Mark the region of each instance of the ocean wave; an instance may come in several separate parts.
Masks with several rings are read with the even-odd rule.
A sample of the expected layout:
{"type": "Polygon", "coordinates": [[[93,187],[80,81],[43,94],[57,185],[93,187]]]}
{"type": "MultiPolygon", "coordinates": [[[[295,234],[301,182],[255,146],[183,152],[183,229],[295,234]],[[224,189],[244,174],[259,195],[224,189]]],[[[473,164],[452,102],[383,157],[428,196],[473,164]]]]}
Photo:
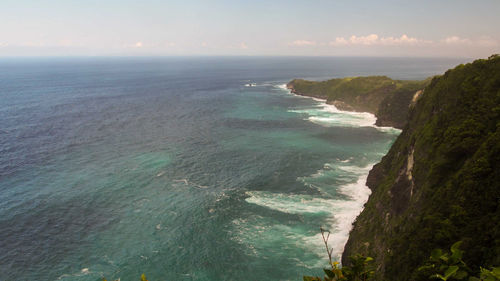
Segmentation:
{"type": "MultiPolygon", "coordinates": [[[[329,244],[333,249],[332,255],[336,260],[340,259],[354,220],[362,210],[372,191],[366,186],[367,176],[373,165],[361,167],[352,163],[356,160],[351,157],[346,159],[338,159],[332,163],[326,163],[323,168],[308,176],[296,178],[308,188],[317,191],[315,195],[278,193],[267,191],[247,191],[245,201],[248,203],[286,214],[295,215],[308,218],[318,222],[318,231],[320,224],[331,232],[329,244]]],[[[322,237],[320,232],[310,228],[306,230],[301,226],[284,224],[269,217],[255,216],[250,218],[233,220],[233,225],[237,234],[238,243],[244,243],[248,248],[249,252],[257,256],[262,253],[271,242],[280,244],[282,248],[289,244],[283,240],[294,241],[295,245],[309,255],[313,255],[316,258],[304,259],[304,266],[320,267],[325,266],[317,263],[325,256],[322,237]]],[[[400,130],[389,127],[379,127],[375,125],[377,119],[373,114],[365,112],[355,112],[339,110],[335,105],[326,104],[327,100],[292,94],[285,84],[273,84],[274,88],[287,92],[295,97],[309,99],[314,101],[311,105],[299,106],[287,110],[302,115],[308,121],[326,127],[372,127],[382,132],[392,134],[399,134],[400,130]]]]}
{"type": "Polygon", "coordinates": [[[91,274],[96,275],[101,275],[102,277],[102,272],[92,272],[88,269],[90,268],[84,268],[79,272],[71,274],[64,274],[58,277],[57,280],[64,280],[70,278],[68,279],[73,279],[73,277],[80,277],[91,274]]]}
{"type": "Polygon", "coordinates": [[[292,214],[304,214],[308,213],[313,214],[329,214],[333,206],[332,203],[334,200],[315,197],[311,195],[291,195],[279,193],[275,193],[264,191],[250,191],[245,194],[249,196],[246,200],[247,202],[282,212],[292,214]]]}
{"type": "Polygon", "coordinates": [[[240,218],[232,221],[234,228],[232,239],[236,243],[240,244],[247,254],[262,259],[267,259],[269,254],[273,256],[280,255],[284,259],[288,259],[295,260],[297,266],[309,268],[321,268],[325,266],[324,261],[321,257],[324,255],[322,242],[311,239],[312,235],[306,235],[306,230],[302,228],[277,223],[271,219],[259,216],[255,216],[244,219],[240,218]],[[300,259],[294,257],[300,255],[300,259]],[[279,252],[275,250],[279,248],[279,252]]]}
{"type": "MultiPolygon", "coordinates": [[[[265,82],[261,83],[251,82],[249,81],[243,85],[246,87],[274,87],[282,88],[281,85],[278,87],[275,83],[269,82],[265,82]]],[[[286,83],[285,85],[284,83],[285,87],[284,89],[286,89],[286,83]]]]}
{"type": "Polygon", "coordinates": [[[281,89],[288,91],[291,91],[287,88],[287,84],[278,84],[280,85],[275,85],[276,88],[281,89]]]}
{"type": "Polygon", "coordinates": [[[341,111],[333,105],[326,104],[322,99],[316,105],[288,110],[289,112],[293,112],[305,115],[305,119],[316,124],[327,127],[372,127],[379,128],[375,124],[377,119],[374,114],[363,112],[359,112],[341,111]]]}
{"type": "MultiPolygon", "coordinates": [[[[302,215],[317,215],[326,217],[326,225],[323,226],[331,232],[329,244],[333,249],[333,256],[339,261],[342,253],[354,220],[361,211],[372,191],[365,185],[369,170],[373,167],[373,164],[365,167],[351,166],[347,166],[343,163],[339,161],[340,165],[330,164],[316,173],[306,178],[297,179],[309,186],[314,185],[307,182],[318,180],[319,177],[332,177],[324,171],[334,166],[355,178],[355,181],[351,181],[339,186],[335,191],[344,196],[329,196],[322,192],[323,196],[275,193],[264,191],[251,191],[247,192],[246,202],[264,207],[284,213],[302,215]]],[[[311,235],[301,234],[294,233],[297,239],[306,245],[308,250],[314,252],[320,257],[324,256],[321,233],[311,235]]],[[[336,189],[333,185],[329,189],[336,189]]]]}
{"type": "Polygon", "coordinates": [[[308,117],[304,119],[316,124],[327,127],[372,127],[383,132],[393,134],[399,134],[401,130],[391,127],[382,127],[375,125],[377,120],[376,116],[374,114],[367,112],[359,112],[339,110],[338,108],[331,104],[327,104],[325,99],[294,94],[287,88],[287,84],[279,84],[274,87],[283,90],[292,95],[297,97],[311,99],[318,103],[310,107],[291,109],[287,111],[307,115],[308,117]]]}

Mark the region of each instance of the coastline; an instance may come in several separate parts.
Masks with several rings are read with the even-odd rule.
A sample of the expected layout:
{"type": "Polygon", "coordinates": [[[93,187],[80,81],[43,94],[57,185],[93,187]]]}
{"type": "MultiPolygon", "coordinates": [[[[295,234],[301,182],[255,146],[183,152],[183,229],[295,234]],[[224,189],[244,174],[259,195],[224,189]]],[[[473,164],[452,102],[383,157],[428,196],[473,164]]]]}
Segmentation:
{"type": "Polygon", "coordinates": [[[336,100],[330,103],[328,101],[324,96],[303,93],[296,90],[293,84],[293,79],[292,82],[285,84],[286,89],[288,89],[292,94],[305,97],[309,97],[321,100],[324,100],[325,103],[329,105],[335,106],[338,110],[343,111],[350,112],[354,112],[369,113],[375,116],[375,112],[371,112],[364,110],[359,110],[354,106],[342,101],[336,100]]]}
{"type": "MultiPolygon", "coordinates": [[[[338,222],[335,229],[339,231],[332,232],[329,243],[333,249],[333,255],[340,262],[346,245],[349,238],[349,234],[353,227],[353,223],[362,211],[372,192],[367,183],[368,177],[373,168],[381,160],[379,160],[362,167],[357,167],[357,171],[362,171],[355,182],[339,187],[340,192],[353,200],[347,201],[338,199],[335,205],[331,206],[334,210],[337,205],[345,205],[351,203],[348,208],[350,212],[346,213],[337,213],[332,216],[338,222]]],[[[281,89],[285,90],[290,94],[297,97],[311,99],[322,104],[322,106],[327,107],[332,114],[346,114],[356,116],[362,116],[371,120],[370,124],[362,125],[358,127],[372,127],[384,133],[399,135],[403,130],[392,127],[382,127],[376,125],[377,116],[369,112],[352,111],[339,109],[333,104],[329,104],[326,99],[314,96],[310,96],[303,94],[299,94],[290,89],[287,84],[277,85],[281,89]]],[[[321,242],[321,235],[319,232],[314,238],[321,242]]]]}
{"type": "Polygon", "coordinates": [[[286,88],[296,95],[325,99],[327,104],[333,105],[338,109],[343,111],[358,112],[368,112],[376,116],[375,125],[385,127],[391,127],[402,129],[406,126],[409,110],[418,98],[426,86],[430,83],[431,79],[419,80],[395,80],[385,76],[360,76],[356,77],[335,78],[322,81],[312,81],[301,79],[294,79],[286,84],[286,88]]]}
{"type": "Polygon", "coordinates": [[[359,127],[372,127],[382,132],[398,134],[399,135],[403,130],[395,127],[387,126],[380,126],[376,125],[378,119],[376,115],[373,113],[365,111],[339,109],[337,105],[328,102],[325,98],[312,95],[307,95],[302,93],[298,93],[288,86],[290,84],[282,84],[277,86],[279,88],[287,91],[288,93],[298,97],[311,99],[315,101],[323,103],[323,106],[328,107],[332,113],[336,113],[347,114],[355,116],[369,116],[370,119],[373,119],[373,122],[374,123],[359,127]]]}

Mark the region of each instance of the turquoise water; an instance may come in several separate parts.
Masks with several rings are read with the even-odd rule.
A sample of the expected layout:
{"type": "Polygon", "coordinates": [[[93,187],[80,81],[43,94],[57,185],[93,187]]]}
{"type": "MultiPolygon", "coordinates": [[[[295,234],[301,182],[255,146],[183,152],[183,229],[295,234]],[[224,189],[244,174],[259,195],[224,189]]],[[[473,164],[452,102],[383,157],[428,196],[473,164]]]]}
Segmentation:
{"type": "Polygon", "coordinates": [[[79,58],[73,59],[7,59],[0,66],[0,280],[99,280],[104,276],[109,279],[137,280],[142,272],[151,280],[301,280],[302,274],[319,274],[327,262],[319,231],[322,226],[333,232],[330,241],[337,259],[341,253],[351,224],[370,192],[364,185],[369,168],[384,155],[398,134],[396,129],[375,127],[373,115],[342,112],[317,100],[291,95],[282,85],[295,77],[315,79],[360,75],[380,74],[403,79],[418,79],[437,74],[462,61],[446,59],[301,58],[79,58]]]}

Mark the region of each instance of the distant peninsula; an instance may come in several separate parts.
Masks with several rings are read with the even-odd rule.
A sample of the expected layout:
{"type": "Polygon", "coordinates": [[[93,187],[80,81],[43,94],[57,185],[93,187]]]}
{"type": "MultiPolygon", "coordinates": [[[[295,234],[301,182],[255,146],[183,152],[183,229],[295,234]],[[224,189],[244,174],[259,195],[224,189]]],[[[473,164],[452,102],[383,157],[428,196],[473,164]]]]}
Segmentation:
{"type": "Polygon", "coordinates": [[[293,93],[299,95],[325,99],[328,104],[334,105],[341,110],[363,112],[368,112],[373,114],[377,117],[376,126],[382,126],[393,127],[402,129],[406,123],[410,106],[414,103],[423,90],[430,83],[431,78],[422,81],[400,80],[394,80],[385,76],[368,76],[366,77],[356,77],[338,78],[325,81],[311,81],[300,79],[294,79],[287,84],[287,88],[293,93]]]}
{"type": "Polygon", "coordinates": [[[500,268],[494,269],[496,278],[484,279],[464,279],[468,275],[484,274],[484,269],[500,266],[500,55],[493,55],[486,59],[480,59],[468,64],[458,66],[430,79],[422,81],[400,81],[381,76],[334,79],[322,82],[315,82],[296,79],[287,85],[296,94],[322,98],[344,110],[368,111],[377,115],[379,124],[404,128],[387,154],[371,170],[367,179],[367,185],[372,192],[360,215],[355,220],[342,256],[342,264],[346,266],[356,266],[355,254],[374,258],[374,281],[429,280],[429,276],[441,276],[440,280],[500,280],[500,268]],[[461,261],[453,266],[425,266],[428,259],[443,263],[461,261]],[[447,259],[438,249],[447,249],[452,245],[460,245],[461,249],[450,247],[455,258],[447,259]]]}

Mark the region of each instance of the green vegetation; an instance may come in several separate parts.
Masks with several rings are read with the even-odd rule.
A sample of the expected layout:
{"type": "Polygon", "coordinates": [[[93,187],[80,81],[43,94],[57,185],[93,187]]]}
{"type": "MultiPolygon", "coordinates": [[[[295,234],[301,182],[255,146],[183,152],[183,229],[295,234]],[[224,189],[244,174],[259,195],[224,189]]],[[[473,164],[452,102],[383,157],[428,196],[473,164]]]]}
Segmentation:
{"type": "Polygon", "coordinates": [[[484,268],[481,268],[481,271],[479,277],[473,277],[469,278],[469,281],[499,281],[500,279],[500,267],[494,267],[496,268],[492,268],[492,270],[488,270],[484,268]]]}
{"type": "Polygon", "coordinates": [[[447,253],[440,249],[436,249],[432,251],[429,260],[426,265],[423,266],[418,269],[421,273],[421,275],[428,276],[431,278],[443,280],[463,280],[467,278],[471,272],[471,269],[467,267],[465,263],[462,259],[463,253],[459,248],[462,243],[463,242],[459,241],[452,245],[450,251],[452,253],[447,253]]]}
{"type": "MultiPolygon", "coordinates": [[[[343,264],[350,265],[349,256],[356,252],[375,258],[376,269],[375,280],[428,280],[428,276],[424,276],[418,270],[434,248],[444,248],[456,241],[463,241],[462,248],[466,251],[461,258],[470,268],[471,272],[480,272],[480,265],[489,268],[500,263],[500,56],[493,56],[486,60],[482,59],[466,65],[460,65],[439,77],[435,77],[425,89],[421,97],[410,110],[408,124],[382,161],[373,168],[368,178],[368,184],[373,192],[355,223],[344,252],[343,264]]],[[[458,274],[461,266],[449,264],[450,270],[437,273],[445,277],[450,274],[458,274]]]]}
{"type": "Polygon", "coordinates": [[[340,268],[338,267],[339,263],[335,262],[331,263],[331,269],[324,269],[325,274],[324,278],[309,276],[304,276],[302,281],[364,281],[371,280],[374,273],[371,263],[373,259],[369,257],[365,257],[360,255],[350,257],[354,264],[351,266],[345,266],[340,268]]]}
{"type": "Polygon", "coordinates": [[[296,79],[290,82],[287,86],[296,94],[326,99],[328,103],[336,105],[340,110],[348,110],[368,112],[375,114],[378,117],[377,124],[383,126],[390,126],[402,128],[406,122],[409,106],[416,92],[423,89],[431,80],[417,81],[394,80],[384,76],[370,76],[368,77],[353,77],[334,79],[319,82],[296,79]]]}
{"type": "Polygon", "coordinates": [[[305,281],[366,281],[371,279],[374,273],[374,270],[371,265],[373,259],[369,257],[365,257],[361,255],[355,255],[350,257],[351,261],[351,266],[345,266],[339,269],[339,262],[333,262],[332,257],[333,248],[328,247],[328,239],[330,235],[330,231],[325,231],[322,227],[321,232],[328,256],[329,262],[331,268],[324,269],[325,276],[323,279],[319,277],[308,276],[304,276],[303,279],[305,281]],[[327,233],[326,238],[325,233],[327,233]]]}
{"type": "MultiPolygon", "coordinates": [[[[445,281],[450,280],[487,281],[500,281],[500,267],[495,267],[490,270],[481,267],[477,277],[473,275],[471,270],[462,259],[464,252],[460,248],[462,240],[453,244],[450,249],[450,252],[446,252],[441,249],[434,249],[425,265],[417,269],[423,278],[436,279],[445,281]]],[[[309,276],[304,276],[303,281],[362,281],[373,280],[374,272],[372,265],[373,259],[369,257],[365,257],[359,254],[350,257],[351,262],[351,266],[346,266],[339,268],[339,263],[331,261],[331,249],[329,249],[327,242],[328,236],[325,240],[324,232],[322,228],[323,239],[327,250],[331,268],[324,269],[325,274],[324,278],[309,276]]]]}
{"type": "Polygon", "coordinates": [[[463,241],[459,241],[452,245],[449,253],[445,252],[441,249],[434,249],[431,253],[431,255],[426,265],[423,266],[418,269],[421,275],[428,276],[432,279],[437,279],[445,281],[450,280],[488,281],[500,281],[500,267],[496,267],[489,270],[481,267],[481,269],[478,277],[471,276],[471,270],[462,259],[464,251],[460,250],[459,248],[463,241]]]}

